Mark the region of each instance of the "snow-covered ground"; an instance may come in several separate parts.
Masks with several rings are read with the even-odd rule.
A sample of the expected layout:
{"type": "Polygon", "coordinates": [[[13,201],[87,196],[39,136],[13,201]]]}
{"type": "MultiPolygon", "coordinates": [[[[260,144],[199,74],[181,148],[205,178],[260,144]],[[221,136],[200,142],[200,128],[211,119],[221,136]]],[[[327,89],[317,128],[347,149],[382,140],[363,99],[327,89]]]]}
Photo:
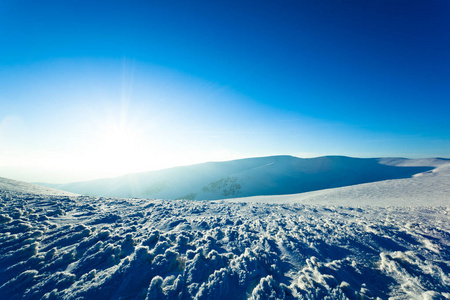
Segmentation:
{"type": "MultiPolygon", "coordinates": [[[[359,206],[360,202],[353,202],[351,206],[324,204],[319,206],[294,202],[294,196],[286,203],[264,203],[239,200],[233,203],[228,200],[208,201],[182,201],[106,198],[25,193],[30,190],[25,183],[19,188],[6,189],[2,184],[0,191],[0,299],[312,299],[450,299],[450,205],[430,198],[421,202],[421,206],[359,206]]],[[[445,168],[410,179],[431,178],[444,180],[435,188],[442,188],[447,177],[445,168]]],[[[395,187],[388,182],[378,182],[379,186],[388,185],[385,190],[395,187]]],[[[375,195],[376,186],[369,184],[370,195],[375,195]]],[[[410,183],[400,184],[402,194],[410,183]]],[[[351,195],[352,191],[343,191],[335,195],[351,195]]],[[[431,179],[421,184],[433,184],[431,179]]]]}

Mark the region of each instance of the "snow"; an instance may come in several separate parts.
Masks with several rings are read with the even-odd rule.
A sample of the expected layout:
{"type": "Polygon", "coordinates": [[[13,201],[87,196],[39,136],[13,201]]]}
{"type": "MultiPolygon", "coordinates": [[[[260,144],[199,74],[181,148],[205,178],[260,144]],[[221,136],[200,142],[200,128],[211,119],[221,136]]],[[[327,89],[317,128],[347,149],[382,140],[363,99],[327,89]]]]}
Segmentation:
{"type": "Polygon", "coordinates": [[[45,187],[38,185],[10,179],[6,178],[0,177],[0,191],[10,191],[16,193],[28,193],[46,195],[70,195],[72,196],[76,194],[48,187],[45,187]]]}
{"type": "MultiPolygon", "coordinates": [[[[267,203],[276,199],[260,201],[249,199],[204,201],[107,198],[32,192],[33,186],[0,178],[0,299],[275,299],[450,299],[450,241],[449,166],[440,161],[434,170],[411,178],[383,181],[288,196],[280,196],[278,203],[267,203]]],[[[399,160],[391,164],[406,163],[399,160]]]]}
{"type": "MultiPolygon", "coordinates": [[[[409,166],[416,166],[424,163],[429,166],[436,166],[433,170],[415,174],[412,178],[389,180],[362,184],[331,189],[327,189],[299,194],[266,196],[259,196],[243,198],[236,198],[232,201],[245,201],[275,203],[330,204],[352,206],[356,205],[361,206],[367,205],[374,206],[387,206],[391,205],[400,206],[446,206],[450,205],[450,162],[439,160],[428,161],[420,160],[415,161],[408,161],[409,166]]],[[[404,165],[406,161],[395,161],[404,165]]]]}

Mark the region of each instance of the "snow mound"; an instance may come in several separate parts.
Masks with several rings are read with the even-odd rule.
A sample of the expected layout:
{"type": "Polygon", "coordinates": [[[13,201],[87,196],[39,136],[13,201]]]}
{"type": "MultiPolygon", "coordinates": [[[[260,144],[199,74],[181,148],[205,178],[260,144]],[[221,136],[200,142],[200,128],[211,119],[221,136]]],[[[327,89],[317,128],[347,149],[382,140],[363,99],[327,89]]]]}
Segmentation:
{"type": "Polygon", "coordinates": [[[0,195],[0,299],[269,299],[445,299],[450,297],[450,206],[410,207],[359,207],[323,205],[308,205],[296,203],[278,204],[219,201],[178,201],[38,195],[1,190],[0,195]]]}
{"type": "Polygon", "coordinates": [[[125,175],[121,177],[50,186],[84,195],[111,197],[132,197],[170,199],[212,200],[263,195],[279,195],[299,193],[393,179],[409,178],[416,174],[432,170],[446,160],[438,159],[411,160],[399,158],[355,158],[340,156],[329,156],[305,159],[289,156],[274,156],[270,157],[251,158],[224,162],[214,162],[174,168],[151,172],[125,175]]]}

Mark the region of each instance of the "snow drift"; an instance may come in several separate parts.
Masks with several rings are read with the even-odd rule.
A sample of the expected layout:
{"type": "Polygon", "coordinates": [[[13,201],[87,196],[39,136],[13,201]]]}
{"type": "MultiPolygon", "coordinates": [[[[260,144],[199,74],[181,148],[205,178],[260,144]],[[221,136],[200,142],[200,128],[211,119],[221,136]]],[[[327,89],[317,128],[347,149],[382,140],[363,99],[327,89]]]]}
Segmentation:
{"type": "Polygon", "coordinates": [[[338,156],[330,156],[306,159],[289,156],[273,156],[271,157],[252,158],[223,162],[213,162],[189,166],[180,167],[145,173],[131,174],[115,178],[50,186],[67,191],[85,195],[111,197],[132,197],[174,199],[207,200],[221,199],[262,195],[279,195],[300,193],[392,179],[409,178],[418,173],[430,171],[437,165],[449,161],[442,159],[423,161],[419,164],[413,162],[417,160],[367,158],[367,159],[338,156]]]}

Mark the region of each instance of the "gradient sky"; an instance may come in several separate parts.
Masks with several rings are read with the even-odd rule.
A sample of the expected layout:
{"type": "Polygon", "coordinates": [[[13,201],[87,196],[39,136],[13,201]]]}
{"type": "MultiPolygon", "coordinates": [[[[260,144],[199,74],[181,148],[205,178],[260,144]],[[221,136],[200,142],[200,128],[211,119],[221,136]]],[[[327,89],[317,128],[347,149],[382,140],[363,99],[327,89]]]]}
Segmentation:
{"type": "Polygon", "coordinates": [[[0,176],[28,181],[61,182],[84,180],[201,162],[280,154],[308,157],[326,155],[342,155],[364,157],[396,156],[411,157],[450,157],[450,1],[391,0],[387,1],[172,1],[168,0],[144,1],[20,1],[0,1],[0,176]]]}

